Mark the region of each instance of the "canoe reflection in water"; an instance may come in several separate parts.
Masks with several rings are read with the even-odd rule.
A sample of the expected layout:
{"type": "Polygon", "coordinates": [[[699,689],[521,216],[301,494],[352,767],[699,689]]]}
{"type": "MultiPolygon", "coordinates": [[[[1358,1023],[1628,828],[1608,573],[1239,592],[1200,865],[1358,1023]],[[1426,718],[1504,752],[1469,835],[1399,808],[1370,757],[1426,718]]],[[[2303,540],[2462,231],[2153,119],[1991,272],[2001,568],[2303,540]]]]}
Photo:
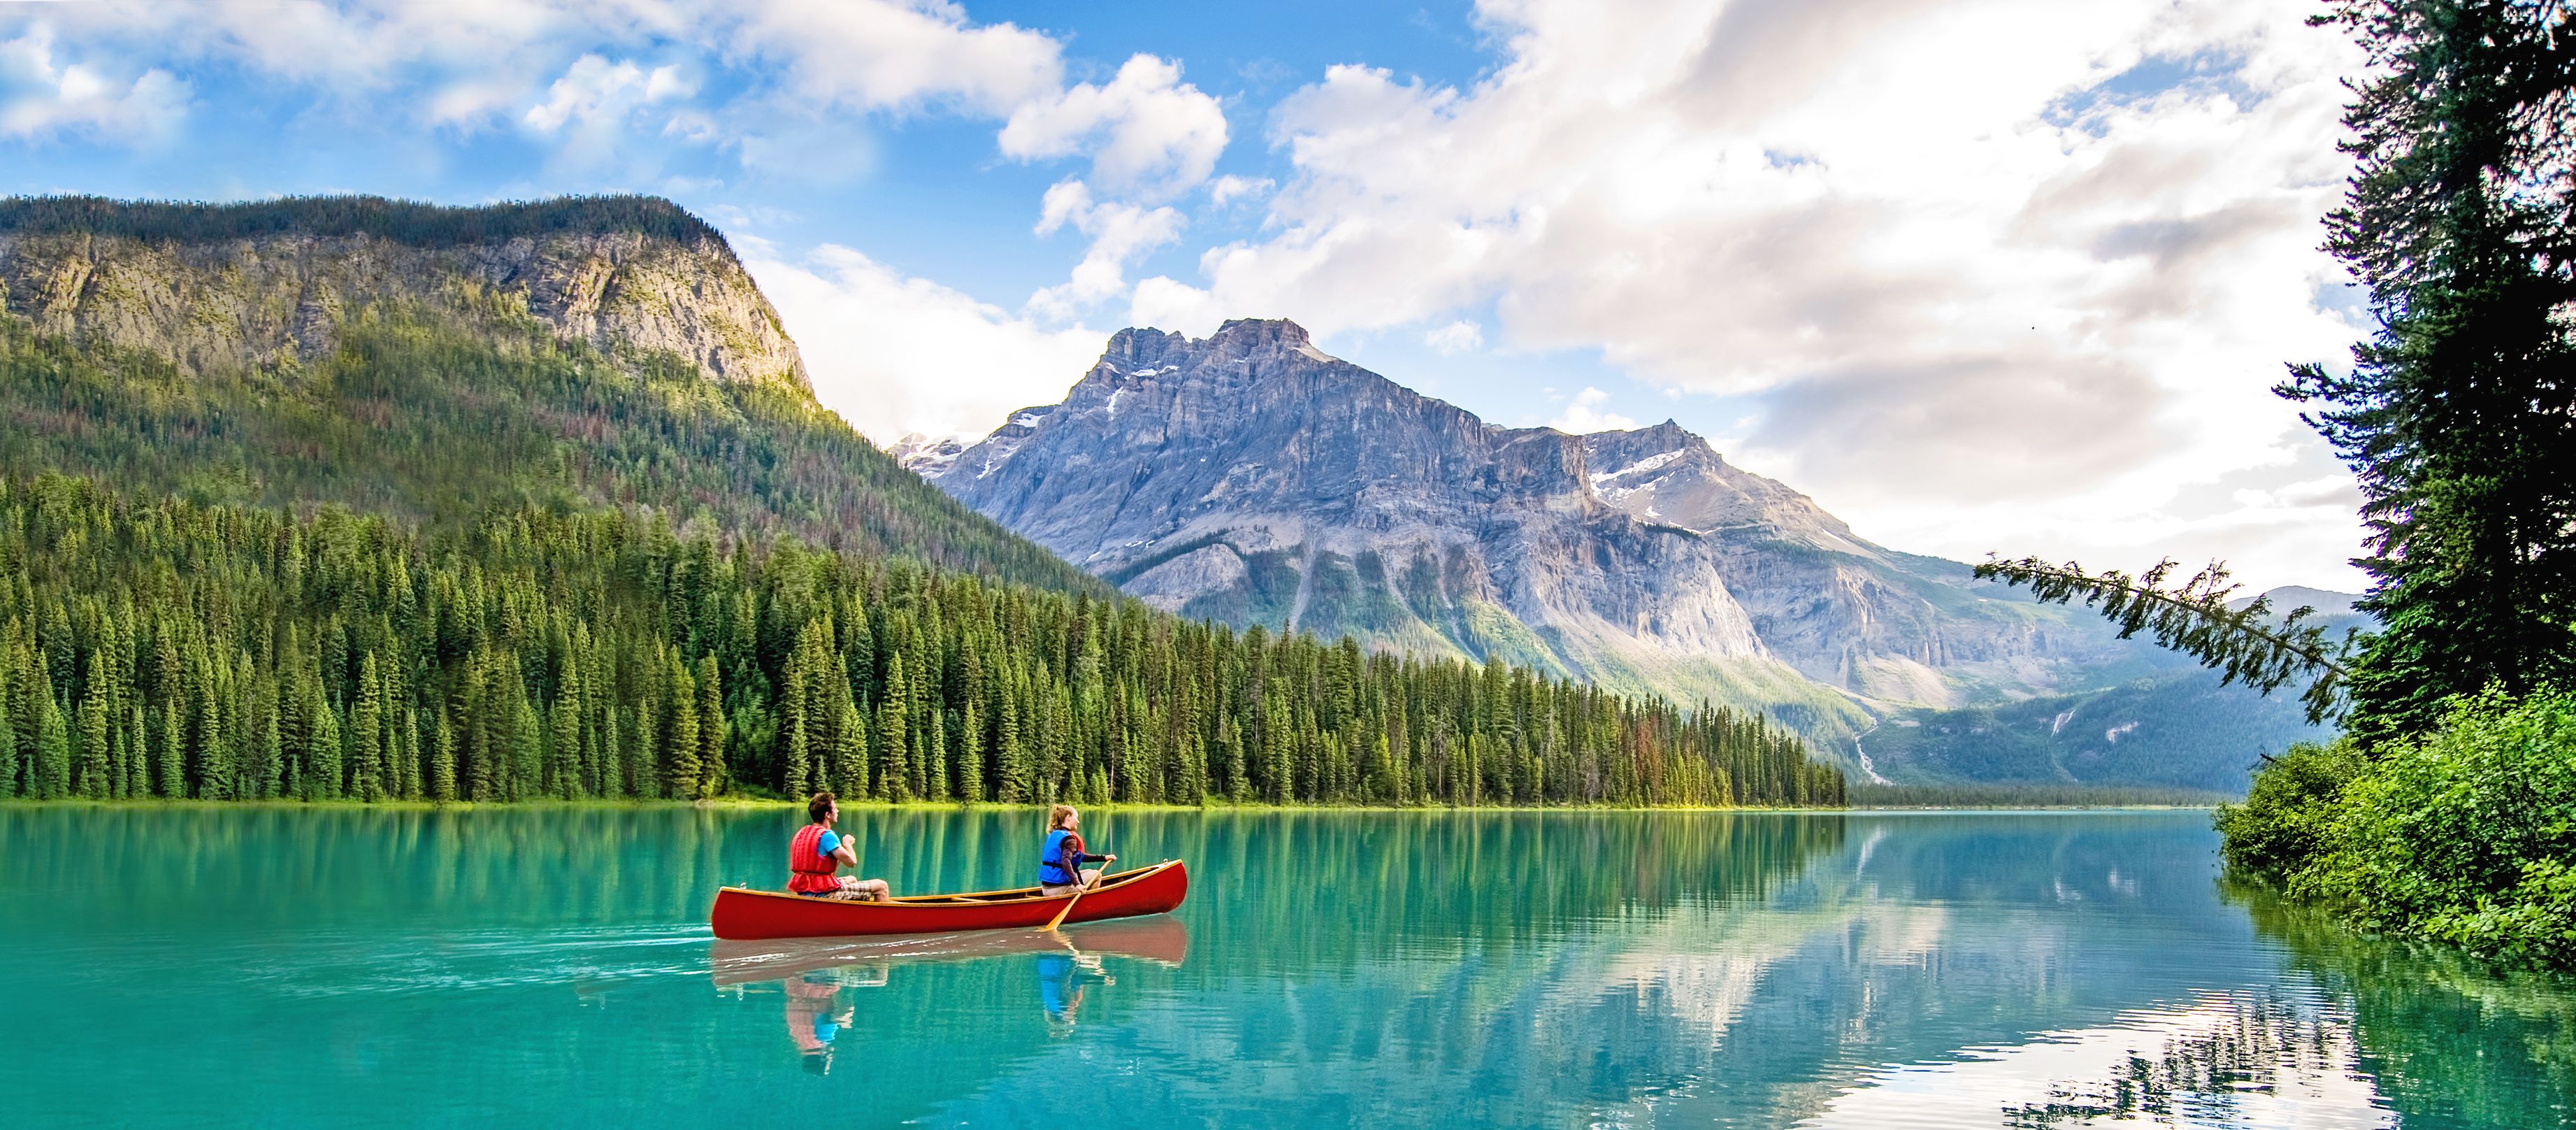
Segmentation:
{"type": "Polygon", "coordinates": [[[1039,1006],[1052,1033],[1069,1033],[1089,987],[1115,984],[1104,958],[1128,958],[1177,969],[1186,961],[1189,934],[1180,919],[1159,916],[1072,926],[1056,932],[1019,929],[928,935],[875,936],[853,939],[803,939],[715,942],[712,951],[712,980],[719,987],[740,990],[777,982],[784,997],[787,1031],[808,1072],[828,1074],[838,1038],[854,1022],[855,1010],[844,1002],[843,990],[885,986],[899,965],[1035,955],[1039,1006]]]}

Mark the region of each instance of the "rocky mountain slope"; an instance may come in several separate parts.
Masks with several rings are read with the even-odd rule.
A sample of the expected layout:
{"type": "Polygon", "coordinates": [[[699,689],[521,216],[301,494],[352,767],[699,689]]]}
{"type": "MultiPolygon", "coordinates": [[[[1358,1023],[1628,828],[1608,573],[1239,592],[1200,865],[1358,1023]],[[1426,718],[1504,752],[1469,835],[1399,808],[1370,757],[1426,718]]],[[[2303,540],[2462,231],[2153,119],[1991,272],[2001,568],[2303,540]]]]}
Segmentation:
{"type": "Polygon", "coordinates": [[[343,196],[234,205],[138,204],[77,197],[0,200],[0,473],[65,472],[95,476],[126,490],[268,505],[334,503],[434,522],[470,516],[492,503],[645,504],[714,530],[795,534],[817,544],[903,554],[1060,588],[1105,593],[1099,583],[921,483],[814,401],[797,348],[720,233],[665,200],[597,197],[458,209],[343,196]]]}
{"type": "Polygon", "coordinates": [[[911,444],[897,455],[960,500],[1150,603],[1189,615],[1356,636],[1373,645],[1518,662],[1627,689],[1758,706],[1849,754],[1848,738],[1895,709],[1956,707],[2099,687],[2183,666],[2181,660],[2114,636],[2098,619],[1969,580],[1967,566],[1877,547],[1795,490],[1729,464],[1702,439],[1673,424],[1579,436],[1544,428],[1506,429],[1321,352],[1293,322],[1235,321],[1204,340],[1139,328],[1121,331],[1061,404],[1022,410],[975,444],[911,444]]]}

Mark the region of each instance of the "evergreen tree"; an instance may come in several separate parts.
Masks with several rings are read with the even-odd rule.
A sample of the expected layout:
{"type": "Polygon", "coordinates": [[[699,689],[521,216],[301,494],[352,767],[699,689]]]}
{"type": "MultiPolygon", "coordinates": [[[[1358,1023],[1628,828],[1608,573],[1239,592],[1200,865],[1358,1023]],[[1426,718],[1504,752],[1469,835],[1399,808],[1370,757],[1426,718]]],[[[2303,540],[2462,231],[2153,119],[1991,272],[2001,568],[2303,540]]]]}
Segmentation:
{"type": "Polygon", "coordinates": [[[1035,795],[1030,758],[1022,737],[1018,705],[1021,696],[1002,690],[996,716],[996,758],[1000,775],[995,799],[1006,804],[1028,803],[1035,795]]]}
{"type": "Polygon", "coordinates": [[[384,761],[382,743],[384,705],[381,692],[381,678],[375,653],[371,649],[361,656],[357,696],[350,721],[351,757],[349,795],[362,802],[383,799],[384,761]]]}
{"type": "Polygon", "coordinates": [[[330,800],[342,795],[344,756],[342,730],[337,712],[318,694],[313,703],[311,745],[308,757],[307,799],[330,800]]]}
{"type": "Polygon", "coordinates": [[[18,677],[12,669],[10,650],[0,639],[0,799],[14,798],[25,794],[26,786],[12,707],[12,686],[18,677]]]}
{"type": "Polygon", "coordinates": [[[566,693],[556,698],[549,712],[548,737],[545,759],[545,794],[551,797],[564,798],[581,795],[580,753],[582,746],[580,705],[576,694],[566,693]]]}
{"type": "Polygon", "coordinates": [[[987,800],[987,789],[984,771],[986,756],[980,698],[970,694],[962,702],[960,724],[956,730],[957,747],[954,756],[958,771],[954,781],[954,799],[973,802],[987,800]]]}
{"type": "Polygon", "coordinates": [[[229,691],[219,665],[201,651],[196,657],[196,713],[189,768],[194,787],[191,795],[213,800],[234,799],[234,771],[230,732],[225,723],[229,691]]]}
{"type": "Polygon", "coordinates": [[[540,768],[543,755],[543,723],[527,698],[524,686],[516,670],[516,663],[513,659],[504,668],[504,713],[508,721],[507,748],[511,768],[507,799],[518,800],[538,793],[540,768]]]}
{"type": "Polygon", "coordinates": [[[699,760],[701,744],[697,689],[694,676],[675,655],[668,659],[667,681],[668,705],[664,713],[667,720],[667,730],[662,747],[664,751],[664,795],[674,799],[698,799],[704,770],[699,760]]]}
{"type": "Polygon", "coordinates": [[[77,768],[74,775],[73,794],[86,799],[103,799],[109,795],[109,761],[108,680],[92,676],[79,713],[77,768]]]}
{"type": "Polygon", "coordinates": [[[71,740],[63,714],[53,697],[50,679],[44,679],[51,665],[40,661],[38,674],[44,685],[38,689],[38,726],[34,757],[36,787],[31,793],[42,799],[61,799],[70,794],[71,740]]]}
{"type": "Polygon", "coordinates": [[[837,794],[856,797],[868,795],[868,735],[866,726],[854,705],[845,698],[840,706],[840,713],[834,728],[834,744],[829,762],[828,787],[837,794]]]}
{"type": "Polygon", "coordinates": [[[2498,683],[2512,693],[2576,680],[2576,427],[2576,320],[2576,141],[2576,26],[2564,4],[2453,0],[2344,0],[2334,12],[2368,50],[2374,67],[2345,116],[2356,166],[2345,205],[2330,217],[2330,248],[2368,289],[2379,328],[2344,376],[2317,365],[2296,366],[2280,392],[2312,407],[2307,416],[2353,468],[2364,491],[2373,586],[2359,607],[2378,616],[2382,629],[2367,639],[2354,676],[2352,729],[2373,736],[2418,732],[2438,722],[2447,698],[2498,683]]]}
{"type": "Polygon", "coordinates": [[[457,732],[452,717],[442,709],[437,715],[432,737],[427,788],[430,799],[440,804],[458,800],[457,777],[457,732]]]}
{"type": "Polygon", "coordinates": [[[899,802],[913,797],[909,773],[911,761],[906,750],[908,723],[906,704],[910,692],[902,655],[898,653],[889,657],[873,735],[877,742],[875,770],[876,788],[872,795],[899,802]]]}
{"type": "MultiPolygon", "coordinates": [[[[251,795],[264,800],[283,796],[282,770],[284,758],[280,713],[274,700],[264,697],[260,714],[261,721],[251,795]]],[[[131,728],[139,734],[143,727],[143,715],[137,706],[131,728]]]]}
{"type": "Polygon", "coordinates": [[[170,697],[163,700],[154,753],[153,795],[164,798],[180,798],[188,795],[185,773],[185,731],[178,698],[170,697]]]}
{"type": "Polygon", "coordinates": [[[698,691],[699,747],[700,779],[696,787],[698,796],[714,796],[723,792],[731,781],[726,760],[727,730],[720,665],[716,655],[709,653],[699,657],[694,680],[698,691]]]}

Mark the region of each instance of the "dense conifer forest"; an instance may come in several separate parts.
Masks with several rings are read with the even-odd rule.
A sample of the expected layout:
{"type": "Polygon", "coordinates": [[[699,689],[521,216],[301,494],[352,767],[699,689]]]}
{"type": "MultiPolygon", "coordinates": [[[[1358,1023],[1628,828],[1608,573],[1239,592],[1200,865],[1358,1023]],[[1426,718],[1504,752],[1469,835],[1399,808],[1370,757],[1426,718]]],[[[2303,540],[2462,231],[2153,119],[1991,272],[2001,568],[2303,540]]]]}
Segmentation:
{"type": "Polygon", "coordinates": [[[266,508],[120,496],[81,478],[0,478],[0,793],[19,796],[478,800],[797,794],[816,787],[883,800],[1536,804],[1840,804],[1842,777],[1755,716],[1635,700],[1511,667],[1365,654],[1354,644],[1183,621],[1127,600],[1042,589],[877,555],[848,555],[775,540],[680,534],[650,510],[499,504],[474,521],[422,528],[328,506],[304,517],[266,508]]]}

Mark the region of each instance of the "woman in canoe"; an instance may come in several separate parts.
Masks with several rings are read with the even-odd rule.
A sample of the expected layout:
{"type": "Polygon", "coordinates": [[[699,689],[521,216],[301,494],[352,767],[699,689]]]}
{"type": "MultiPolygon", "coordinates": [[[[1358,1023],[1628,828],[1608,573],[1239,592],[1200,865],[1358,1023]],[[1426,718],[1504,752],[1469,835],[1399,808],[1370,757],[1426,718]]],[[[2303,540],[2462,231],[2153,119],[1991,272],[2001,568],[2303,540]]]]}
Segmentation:
{"type": "Polygon", "coordinates": [[[1097,869],[1082,871],[1084,863],[1115,861],[1116,855],[1089,855],[1084,853],[1084,843],[1078,831],[1080,820],[1078,811],[1069,805],[1056,805],[1051,809],[1048,832],[1043,845],[1039,870],[1039,881],[1044,894],[1050,896],[1068,894],[1096,883],[1101,872],[1097,869]]]}
{"type": "Polygon", "coordinates": [[[799,895],[821,898],[891,902],[890,885],[884,880],[835,875],[840,866],[857,867],[854,838],[840,835],[832,829],[838,815],[835,797],[828,791],[815,793],[807,807],[812,822],[798,831],[791,842],[789,891],[799,895]]]}

